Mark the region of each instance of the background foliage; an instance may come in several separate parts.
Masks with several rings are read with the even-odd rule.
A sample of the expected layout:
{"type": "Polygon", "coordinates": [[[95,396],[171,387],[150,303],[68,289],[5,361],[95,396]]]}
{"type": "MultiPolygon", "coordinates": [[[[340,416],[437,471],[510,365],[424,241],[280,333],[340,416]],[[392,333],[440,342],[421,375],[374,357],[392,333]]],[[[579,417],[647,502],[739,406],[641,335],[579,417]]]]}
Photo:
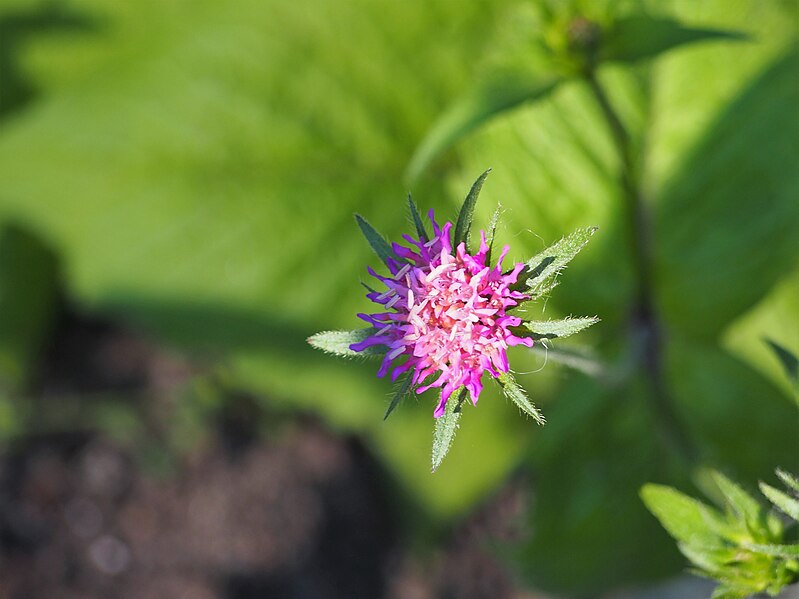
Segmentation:
{"type": "MultiPolygon", "coordinates": [[[[374,378],[371,365],[341,364],[308,348],[304,339],[317,330],[354,328],[354,314],[366,306],[358,282],[373,259],[351,217],[357,210],[390,239],[412,226],[396,216],[407,191],[403,177],[416,147],[440,113],[479,82],[479,73],[516,56],[535,23],[530,3],[366,0],[305,3],[251,0],[158,2],[0,0],[0,219],[5,231],[0,249],[0,366],[7,398],[0,398],[0,432],[18,433],[28,369],[47,331],[57,280],[80,311],[114,316],[209,361],[229,386],[253,392],[281,410],[312,410],[340,429],[361,433],[389,471],[414,522],[447,523],[487,494],[517,468],[531,470],[537,481],[531,541],[511,556],[534,585],[578,594],[676,573],[684,562],[636,495],[644,481],[687,486],[692,470],[669,440],[676,428],[694,450],[693,461],[720,469],[749,487],[779,466],[797,472],[797,429],[790,391],[763,336],[796,350],[799,345],[799,204],[796,23],[792,2],[720,0],[658,2],[644,8],[691,25],[746,32],[749,41],[721,40],[680,47],[644,62],[603,66],[598,73],[631,136],[653,225],[653,284],[665,340],[664,369],[674,422],[665,423],[646,373],[638,361],[635,328],[629,317],[636,282],[621,205],[617,152],[600,112],[583,81],[565,81],[539,101],[498,115],[439,156],[411,186],[420,208],[453,215],[471,181],[488,166],[495,168],[482,193],[476,223],[487,224],[498,200],[504,211],[497,241],[512,243],[514,259],[524,259],[578,227],[601,227],[540,313],[547,317],[597,313],[602,319],[584,338],[608,366],[599,382],[550,363],[544,371],[518,377],[550,421],[543,430],[523,421],[497,392],[466,411],[458,442],[435,477],[427,468],[432,404],[407,402],[383,425],[390,386],[374,378]]],[[[519,372],[538,370],[543,358],[520,350],[515,365],[519,372]]],[[[631,10],[636,3],[590,3],[594,10],[631,10]]]]}

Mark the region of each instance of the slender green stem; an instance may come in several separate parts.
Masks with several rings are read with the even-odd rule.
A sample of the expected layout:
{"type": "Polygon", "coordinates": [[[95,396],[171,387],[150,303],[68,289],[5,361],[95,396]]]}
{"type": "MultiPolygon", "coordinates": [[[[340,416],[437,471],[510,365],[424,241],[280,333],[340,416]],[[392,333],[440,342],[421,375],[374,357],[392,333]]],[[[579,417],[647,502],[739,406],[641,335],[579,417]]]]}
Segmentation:
{"type": "Polygon", "coordinates": [[[593,71],[586,74],[586,80],[606,120],[621,160],[620,179],[628,240],[635,276],[635,293],[631,317],[632,339],[634,355],[639,355],[651,385],[654,405],[663,427],[662,433],[665,441],[683,461],[691,462],[695,452],[673,408],[663,366],[663,339],[660,322],[655,306],[652,274],[654,269],[651,240],[651,222],[647,204],[641,190],[640,175],[640,165],[636,162],[633,145],[630,136],[593,71]]]}

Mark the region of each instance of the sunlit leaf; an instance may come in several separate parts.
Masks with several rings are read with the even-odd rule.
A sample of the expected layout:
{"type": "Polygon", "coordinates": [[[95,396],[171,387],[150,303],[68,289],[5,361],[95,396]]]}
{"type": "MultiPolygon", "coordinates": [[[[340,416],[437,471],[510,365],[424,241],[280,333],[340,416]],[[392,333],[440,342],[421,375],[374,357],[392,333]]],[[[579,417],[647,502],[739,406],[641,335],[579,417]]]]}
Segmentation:
{"type": "Polygon", "coordinates": [[[757,544],[751,543],[745,545],[747,549],[760,553],[777,557],[790,558],[799,558],[799,544],[787,544],[783,545],[779,544],[757,544]]]}
{"type": "Polygon", "coordinates": [[[723,517],[720,513],[703,503],[670,487],[653,484],[647,484],[641,490],[641,497],[648,509],[655,515],[666,530],[676,539],[691,546],[710,548],[724,546],[717,532],[722,525],[723,517]]]}
{"type": "Polygon", "coordinates": [[[761,482],[759,485],[762,492],[772,503],[784,513],[799,522],[799,500],[765,483],[761,482]]]}
{"type": "Polygon", "coordinates": [[[585,246],[596,231],[598,227],[587,227],[573,232],[527,261],[518,279],[520,286],[526,287],[525,292],[535,295],[539,294],[548,289],[562,270],[580,251],[585,246]]]}
{"type": "Polygon", "coordinates": [[[563,338],[577,333],[599,322],[599,318],[595,317],[573,317],[565,319],[544,321],[524,321],[521,326],[529,331],[527,335],[536,340],[563,338]]]}
{"type": "Polygon", "coordinates": [[[386,348],[380,345],[372,346],[361,352],[357,352],[350,349],[350,345],[361,342],[378,331],[373,328],[364,328],[350,331],[326,331],[315,334],[308,338],[308,343],[316,348],[329,353],[345,357],[372,356],[378,356],[386,353],[386,348]]]}
{"type": "Polygon", "coordinates": [[[556,74],[521,71],[517,73],[507,72],[490,76],[478,83],[443,114],[434,124],[416,150],[407,169],[407,178],[413,181],[422,173],[437,156],[463,137],[497,115],[526,103],[545,97],[549,93],[562,81],[562,77],[556,74]]]}

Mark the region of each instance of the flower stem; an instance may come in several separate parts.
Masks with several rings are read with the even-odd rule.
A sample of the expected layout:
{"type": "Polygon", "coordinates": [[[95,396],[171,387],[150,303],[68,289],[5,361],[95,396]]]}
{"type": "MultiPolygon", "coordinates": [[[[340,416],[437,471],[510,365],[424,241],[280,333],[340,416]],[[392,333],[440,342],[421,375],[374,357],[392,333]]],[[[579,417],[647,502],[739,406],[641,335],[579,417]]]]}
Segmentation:
{"type": "Polygon", "coordinates": [[[664,441],[675,456],[687,465],[693,461],[695,450],[674,410],[664,371],[663,356],[664,341],[659,317],[655,306],[654,295],[651,215],[641,189],[640,176],[640,165],[636,161],[630,136],[610,101],[595,72],[586,73],[586,80],[609,128],[621,161],[620,180],[628,241],[635,277],[635,289],[631,315],[632,347],[633,355],[638,355],[651,387],[654,408],[662,427],[661,433],[664,441]]]}

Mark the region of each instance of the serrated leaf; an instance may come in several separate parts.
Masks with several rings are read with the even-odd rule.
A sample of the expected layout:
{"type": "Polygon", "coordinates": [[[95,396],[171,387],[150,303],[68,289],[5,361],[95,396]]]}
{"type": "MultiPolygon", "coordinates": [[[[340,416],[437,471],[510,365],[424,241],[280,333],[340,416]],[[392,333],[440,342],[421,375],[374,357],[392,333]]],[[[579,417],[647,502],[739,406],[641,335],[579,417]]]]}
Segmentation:
{"type": "Polygon", "coordinates": [[[523,71],[518,73],[505,73],[500,76],[490,76],[485,80],[476,84],[474,88],[448,109],[433,125],[414,153],[407,170],[406,176],[409,181],[415,181],[435,158],[464,136],[501,113],[517,107],[526,102],[531,102],[547,96],[563,79],[560,75],[523,71]]]}
{"type": "Polygon", "coordinates": [[[795,558],[799,557],[799,544],[788,544],[784,545],[780,544],[757,544],[749,543],[744,545],[749,550],[772,556],[787,558],[795,558]]]}
{"type": "Polygon", "coordinates": [[[412,383],[412,376],[408,375],[407,374],[401,382],[397,390],[396,390],[384,416],[385,421],[396,408],[408,393],[410,391],[412,383]]]}
{"type": "Polygon", "coordinates": [[[424,224],[417,207],[410,193],[409,192],[407,198],[408,200],[409,210],[417,232],[419,239],[426,242],[429,240],[424,224]]]}
{"type": "Polygon", "coordinates": [[[546,424],[546,419],[537,407],[532,402],[527,395],[525,391],[516,381],[510,372],[501,374],[497,380],[501,386],[505,396],[512,400],[522,412],[533,418],[540,426],[546,424]]]}
{"type": "Polygon", "coordinates": [[[759,485],[762,492],[772,503],[784,513],[799,523],[799,501],[793,498],[779,490],[761,481],[759,485]]]}
{"type": "Polygon", "coordinates": [[[766,512],[761,504],[739,486],[721,473],[717,471],[712,471],[711,475],[716,485],[726,500],[729,506],[740,521],[745,524],[746,528],[755,539],[766,540],[772,538],[766,512]]]}
{"type": "Polygon", "coordinates": [[[489,223],[487,241],[488,249],[485,262],[487,265],[491,265],[491,261],[496,231],[501,213],[502,208],[501,204],[498,203],[497,207],[494,212],[489,223]]]}
{"type": "Polygon", "coordinates": [[[776,474],[781,481],[790,489],[799,494],[799,481],[796,477],[789,473],[779,468],[776,470],[776,474]]]}
{"type": "Polygon", "coordinates": [[[767,338],[764,340],[768,344],[779,361],[787,376],[793,386],[795,391],[799,394],[799,359],[794,353],[771,339],[767,338]]]}
{"type": "Polygon", "coordinates": [[[453,442],[457,430],[459,426],[459,422],[462,410],[461,408],[462,398],[465,388],[463,387],[454,392],[447,402],[444,414],[435,420],[435,425],[431,458],[432,466],[432,473],[437,470],[448,452],[453,442]]]}
{"type": "Polygon", "coordinates": [[[641,15],[634,15],[616,19],[611,27],[603,33],[601,56],[604,61],[625,62],[632,62],[655,57],[677,47],[692,43],[716,40],[741,41],[749,39],[748,35],[742,32],[712,28],[697,28],[687,26],[674,19],[664,18],[657,18],[641,15]]]}
{"type": "Polygon", "coordinates": [[[389,259],[397,261],[398,259],[394,254],[389,244],[381,234],[364,218],[360,214],[355,214],[356,221],[360,229],[370,246],[378,257],[387,265],[389,259]]]}
{"type": "Polygon", "coordinates": [[[563,338],[575,334],[591,326],[599,321],[599,317],[577,317],[557,320],[543,321],[524,321],[521,326],[527,330],[526,336],[530,337],[535,340],[563,338]]]}
{"type": "Polygon", "coordinates": [[[491,170],[490,168],[483,172],[473,184],[463,203],[459,212],[454,232],[452,245],[454,249],[462,242],[466,244],[467,254],[469,251],[469,240],[470,232],[475,206],[484,182],[491,170]]]}
{"type": "Polygon", "coordinates": [[[676,539],[692,547],[702,547],[710,549],[724,546],[718,533],[727,528],[722,516],[718,511],[697,500],[682,493],[670,487],[650,483],[643,486],[640,492],[641,497],[649,511],[658,519],[663,527],[676,539]]]}
{"type": "Polygon", "coordinates": [[[558,274],[580,251],[588,242],[598,227],[588,227],[579,229],[538,254],[526,262],[524,270],[520,274],[518,279],[520,287],[527,286],[527,292],[534,296],[542,293],[558,274]]]}
{"type": "Polygon", "coordinates": [[[310,345],[325,352],[345,357],[374,356],[380,356],[386,351],[384,346],[372,346],[367,348],[363,351],[357,352],[350,349],[350,345],[364,340],[375,333],[377,329],[371,328],[365,328],[348,331],[329,331],[321,332],[311,336],[307,340],[310,345]]]}

